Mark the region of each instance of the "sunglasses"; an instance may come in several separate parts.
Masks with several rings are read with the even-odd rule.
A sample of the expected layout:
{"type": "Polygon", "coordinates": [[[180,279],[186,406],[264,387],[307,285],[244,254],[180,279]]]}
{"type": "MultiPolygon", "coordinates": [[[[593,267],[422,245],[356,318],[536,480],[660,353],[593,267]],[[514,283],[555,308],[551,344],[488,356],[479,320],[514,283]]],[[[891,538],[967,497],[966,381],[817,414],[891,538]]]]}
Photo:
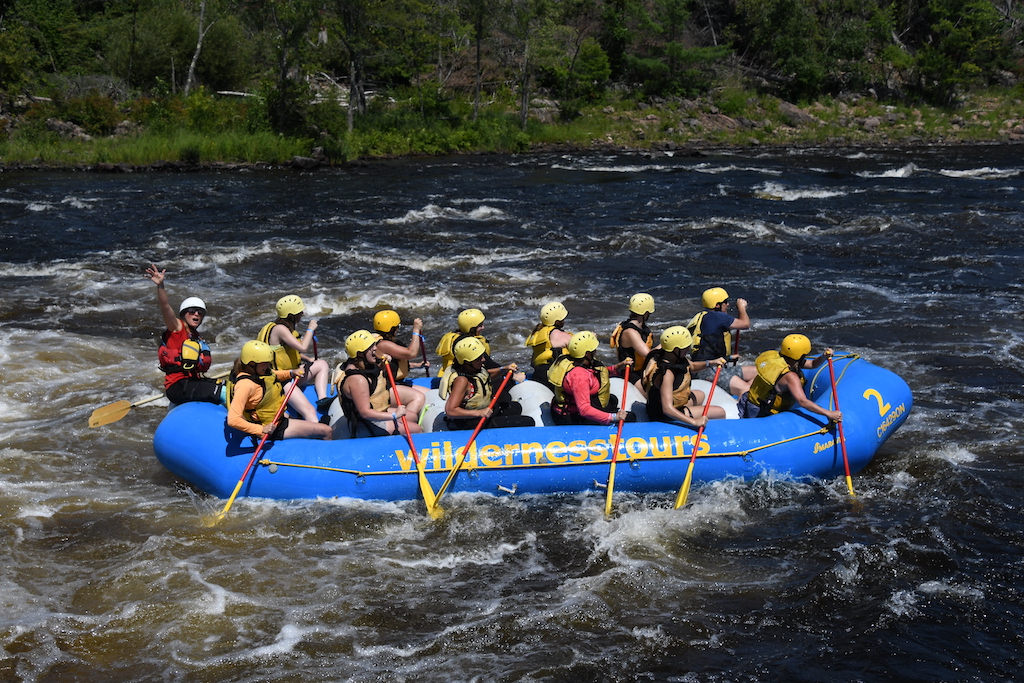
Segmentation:
{"type": "Polygon", "coordinates": [[[193,314],[197,314],[201,316],[205,317],[206,313],[205,309],[200,308],[196,307],[191,307],[182,311],[183,315],[193,314]]]}

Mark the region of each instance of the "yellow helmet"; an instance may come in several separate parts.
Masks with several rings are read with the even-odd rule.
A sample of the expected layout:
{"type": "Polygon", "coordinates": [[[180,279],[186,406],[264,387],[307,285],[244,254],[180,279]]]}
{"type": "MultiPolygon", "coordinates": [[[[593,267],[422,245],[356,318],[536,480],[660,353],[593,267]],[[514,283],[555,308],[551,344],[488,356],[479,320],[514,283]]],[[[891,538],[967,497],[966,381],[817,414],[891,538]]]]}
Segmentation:
{"type": "Polygon", "coordinates": [[[387,333],[402,323],[398,313],[393,310],[384,310],[376,313],[373,319],[373,326],[376,331],[387,333]]]}
{"type": "Polygon", "coordinates": [[[349,357],[353,358],[369,349],[380,340],[378,336],[366,330],[359,330],[349,335],[345,342],[345,350],[349,357]]]}
{"type": "Polygon", "coordinates": [[[485,317],[483,313],[478,309],[466,309],[461,312],[458,317],[458,325],[461,332],[468,333],[474,328],[478,326],[484,321],[485,317]]]}
{"type": "Polygon", "coordinates": [[[780,348],[780,354],[783,356],[793,360],[799,360],[811,352],[812,347],[810,341],[805,335],[799,334],[791,334],[784,338],[780,348]]]}
{"type": "Polygon", "coordinates": [[[588,351],[596,351],[599,345],[599,340],[593,332],[587,331],[582,331],[573,335],[566,348],[569,355],[573,358],[580,359],[584,358],[588,351]]]}
{"type": "Polygon", "coordinates": [[[540,320],[545,326],[552,325],[558,321],[563,320],[567,317],[568,313],[564,305],[560,302],[552,302],[543,306],[540,312],[540,320]]]}
{"type": "Polygon", "coordinates": [[[304,305],[302,299],[296,295],[288,295],[279,299],[276,305],[276,310],[278,318],[285,318],[291,315],[304,312],[304,305]]]}
{"type": "Polygon", "coordinates": [[[640,315],[656,311],[654,299],[649,293],[637,293],[630,298],[629,308],[630,312],[640,315]]]}
{"type": "Polygon", "coordinates": [[[725,289],[720,287],[715,287],[704,290],[702,297],[702,303],[705,308],[712,309],[729,299],[729,295],[725,289]]]}
{"type": "Polygon", "coordinates": [[[468,337],[462,339],[455,344],[453,351],[456,362],[463,364],[478,360],[486,351],[484,345],[474,337],[468,337]]]}
{"type": "Polygon", "coordinates": [[[670,352],[679,349],[687,351],[691,348],[693,339],[691,334],[687,328],[683,326],[674,326],[665,330],[660,337],[661,345],[663,349],[670,352]]]}
{"type": "Polygon", "coordinates": [[[275,355],[273,350],[267,343],[256,340],[245,342],[241,350],[240,359],[243,364],[273,362],[275,355]]]}

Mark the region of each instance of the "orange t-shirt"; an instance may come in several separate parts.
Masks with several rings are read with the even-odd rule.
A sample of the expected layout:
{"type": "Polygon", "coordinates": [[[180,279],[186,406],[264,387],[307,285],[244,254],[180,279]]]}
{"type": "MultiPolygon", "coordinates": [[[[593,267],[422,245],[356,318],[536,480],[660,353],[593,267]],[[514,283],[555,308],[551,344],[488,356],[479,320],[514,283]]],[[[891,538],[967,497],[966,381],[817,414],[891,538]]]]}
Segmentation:
{"type": "MultiPolygon", "coordinates": [[[[259,437],[263,435],[263,425],[250,422],[245,416],[257,408],[263,397],[263,387],[252,381],[235,384],[231,403],[229,407],[227,421],[228,426],[251,435],[259,437]]],[[[290,370],[274,370],[275,377],[280,381],[288,381],[291,377],[290,370]]]]}

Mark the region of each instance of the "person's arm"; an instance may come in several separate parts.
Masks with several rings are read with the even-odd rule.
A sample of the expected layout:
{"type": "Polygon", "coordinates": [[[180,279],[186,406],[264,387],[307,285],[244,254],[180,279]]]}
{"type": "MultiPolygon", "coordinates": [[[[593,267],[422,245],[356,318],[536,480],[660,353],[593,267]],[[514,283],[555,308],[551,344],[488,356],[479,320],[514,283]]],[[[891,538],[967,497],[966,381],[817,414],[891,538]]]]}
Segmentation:
{"type": "Polygon", "coordinates": [[[746,330],[750,328],[750,320],[747,311],[747,301],[742,298],[737,298],[736,303],[738,314],[734,319],[730,327],[731,330],[746,330]]]}
{"type": "Polygon", "coordinates": [[[422,342],[422,337],[421,333],[422,327],[422,320],[419,318],[415,318],[412,325],[412,336],[409,344],[407,348],[411,354],[408,360],[412,360],[420,355],[420,350],[422,342]]]}
{"type": "Polygon", "coordinates": [[[370,402],[369,381],[363,376],[356,375],[350,377],[344,385],[357,410],[359,416],[368,421],[396,420],[407,414],[405,405],[386,411],[380,411],[374,410],[370,402]]]}
{"type": "Polygon", "coordinates": [[[176,314],[170,303],[165,287],[166,270],[160,270],[152,263],[146,270],[146,274],[157,287],[157,291],[158,303],[166,328],[172,332],[180,330],[184,324],[176,314]]]}
{"type": "Polygon", "coordinates": [[[673,393],[674,375],[674,371],[670,369],[666,369],[661,381],[659,390],[663,412],[674,420],[697,427],[701,427],[707,423],[707,418],[699,414],[692,416],[687,415],[685,412],[675,407],[673,393]]]}
{"type": "Polygon", "coordinates": [[[619,414],[606,412],[594,407],[591,403],[591,391],[596,380],[590,372],[585,370],[577,372],[581,368],[574,368],[563,378],[563,391],[572,397],[573,402],[582,418],[598,424],[610,425],[626,411],[619,411],[619,414]]]}
{"type": "Polygon", "coordinates": [[[842,412],[824,408],[808,398],[804,392],[802,385],[795,372],[788,372],[781,377],[779,382],[784,384],[799,406],[811,412],[821,415],[834,422],[840,422],[842,419],[842,412]]]}
{"type": "Polygon", "coordinates": [[[572,337],[571,334],[561,329],[557,329],[552,330],[549,336],[549,340],[550,344],[553,349],[565,349],[572,337]]]}
{"type": "Polygon", "coordinates": [[[247,411],[249,402],[254,400],[254,395],[260,390],[254,382],[243,380],[235,385],[230,406],[228,412],[227,422],[228,426],[253,436],[262,436],[266,431],[264,425],[256,424],[249,421],[244,416],[247,411]]]}
{"type": "Polygon", "coordinates": [[[641,336],[635,329],[627,329],[621,334],[619,345],[620,347],[624,346],[633,349],[634,353],[638,354],[645,357],[649,356],[651,349],[641,337],[641,336]],[[623,338],[626,342],[624,345],[622,342],[623,338]]]}
{"type": "Polygon", "coordinates": [[[724,367],[727,363],[726,358],[716,358],[718,359],[700,360],[688,359],[691,375],[708,368],[713,368],[717,366],[724,367]]]}
{"type": "Polygon", "coordinates": [[[418,346],[414,354],[411,346],[407,347],[392,341],[382,340],[377,343],[377,353],[379,358],[385,355],[398,360],[411,360],[418,357],[419,353],[418,346]]]}
{"type": "Polygon", "coordinates": [[[280,324],[274,326],[269,337],[272,345],[286,346],[298,350],[301,354],[306,352],[311,346],[314,334],[318,324],[317,319],[311,319],[301,340],[295,336],[287,326],[280,324]]]}
{"type": "Polygon", "coordinates": [[[473,410],[465,408],[461,405],[470,386],[470,379],[460,375],[454,381],[445,405],[445,412],[449,417],[460,419],[489,417],[493,414],[490,408],[478,409],[473,410]]]}
{"type": "Polygon", "coordinates": [[[813,359],[805,359],[802,367],[805,369],[814,369],[822,365],[827,362],[827,360],[833,356],[834,352],[832,348],[826,348],[821,355],[813,359]]]}

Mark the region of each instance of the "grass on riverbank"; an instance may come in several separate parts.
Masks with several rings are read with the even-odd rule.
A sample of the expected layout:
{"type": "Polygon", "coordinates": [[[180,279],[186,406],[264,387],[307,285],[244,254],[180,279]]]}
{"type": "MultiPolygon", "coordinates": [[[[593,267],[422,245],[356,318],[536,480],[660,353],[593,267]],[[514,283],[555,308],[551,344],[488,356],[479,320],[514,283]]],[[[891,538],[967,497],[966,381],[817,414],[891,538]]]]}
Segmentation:
{"type": "MultiPolygon", "coordinates": [[[[522,131],[512,98],[488,104],[474,123],[469,100],[450,97],[440,111],[427,111],[414,98],[374,107],[349,136],[343,128],[344,116],[332,111],[321,119],[333,122],[316,138],[285,137],[267,131],[245,132],[223,124],[202,132],[189,125],[147,127],[144,121],[122,135],[66,138],[52,130],[36,127],[14,128],[6,140],[0,140],[0,162],[6,165],[89,166],[104,164],[150,165],[156,162],[270,164],[288,163],[293,157],[310,155],[314,147],[323,147],[330,163],[366,158],[489,152],[514,153],[554,146],[579,149],[612,148],[665,150],[690,147],[782,145],[848,146],[874,144],[930,144],[1024,140],[1024,107],[1019,90],[990,91],[969,96],[956,109],[884,104],[866,96],[824,100],[800,107],[737,87],[720,89],[705,98],[640,101],[610,93],[601,103],[579,108],[535,98],[527,129],[522,131]]],[[[218,101],[216,106],[230,110],[231,105],[218,101]]],[[[319,106],[338,108],[334,102],[319,106]]]]}

